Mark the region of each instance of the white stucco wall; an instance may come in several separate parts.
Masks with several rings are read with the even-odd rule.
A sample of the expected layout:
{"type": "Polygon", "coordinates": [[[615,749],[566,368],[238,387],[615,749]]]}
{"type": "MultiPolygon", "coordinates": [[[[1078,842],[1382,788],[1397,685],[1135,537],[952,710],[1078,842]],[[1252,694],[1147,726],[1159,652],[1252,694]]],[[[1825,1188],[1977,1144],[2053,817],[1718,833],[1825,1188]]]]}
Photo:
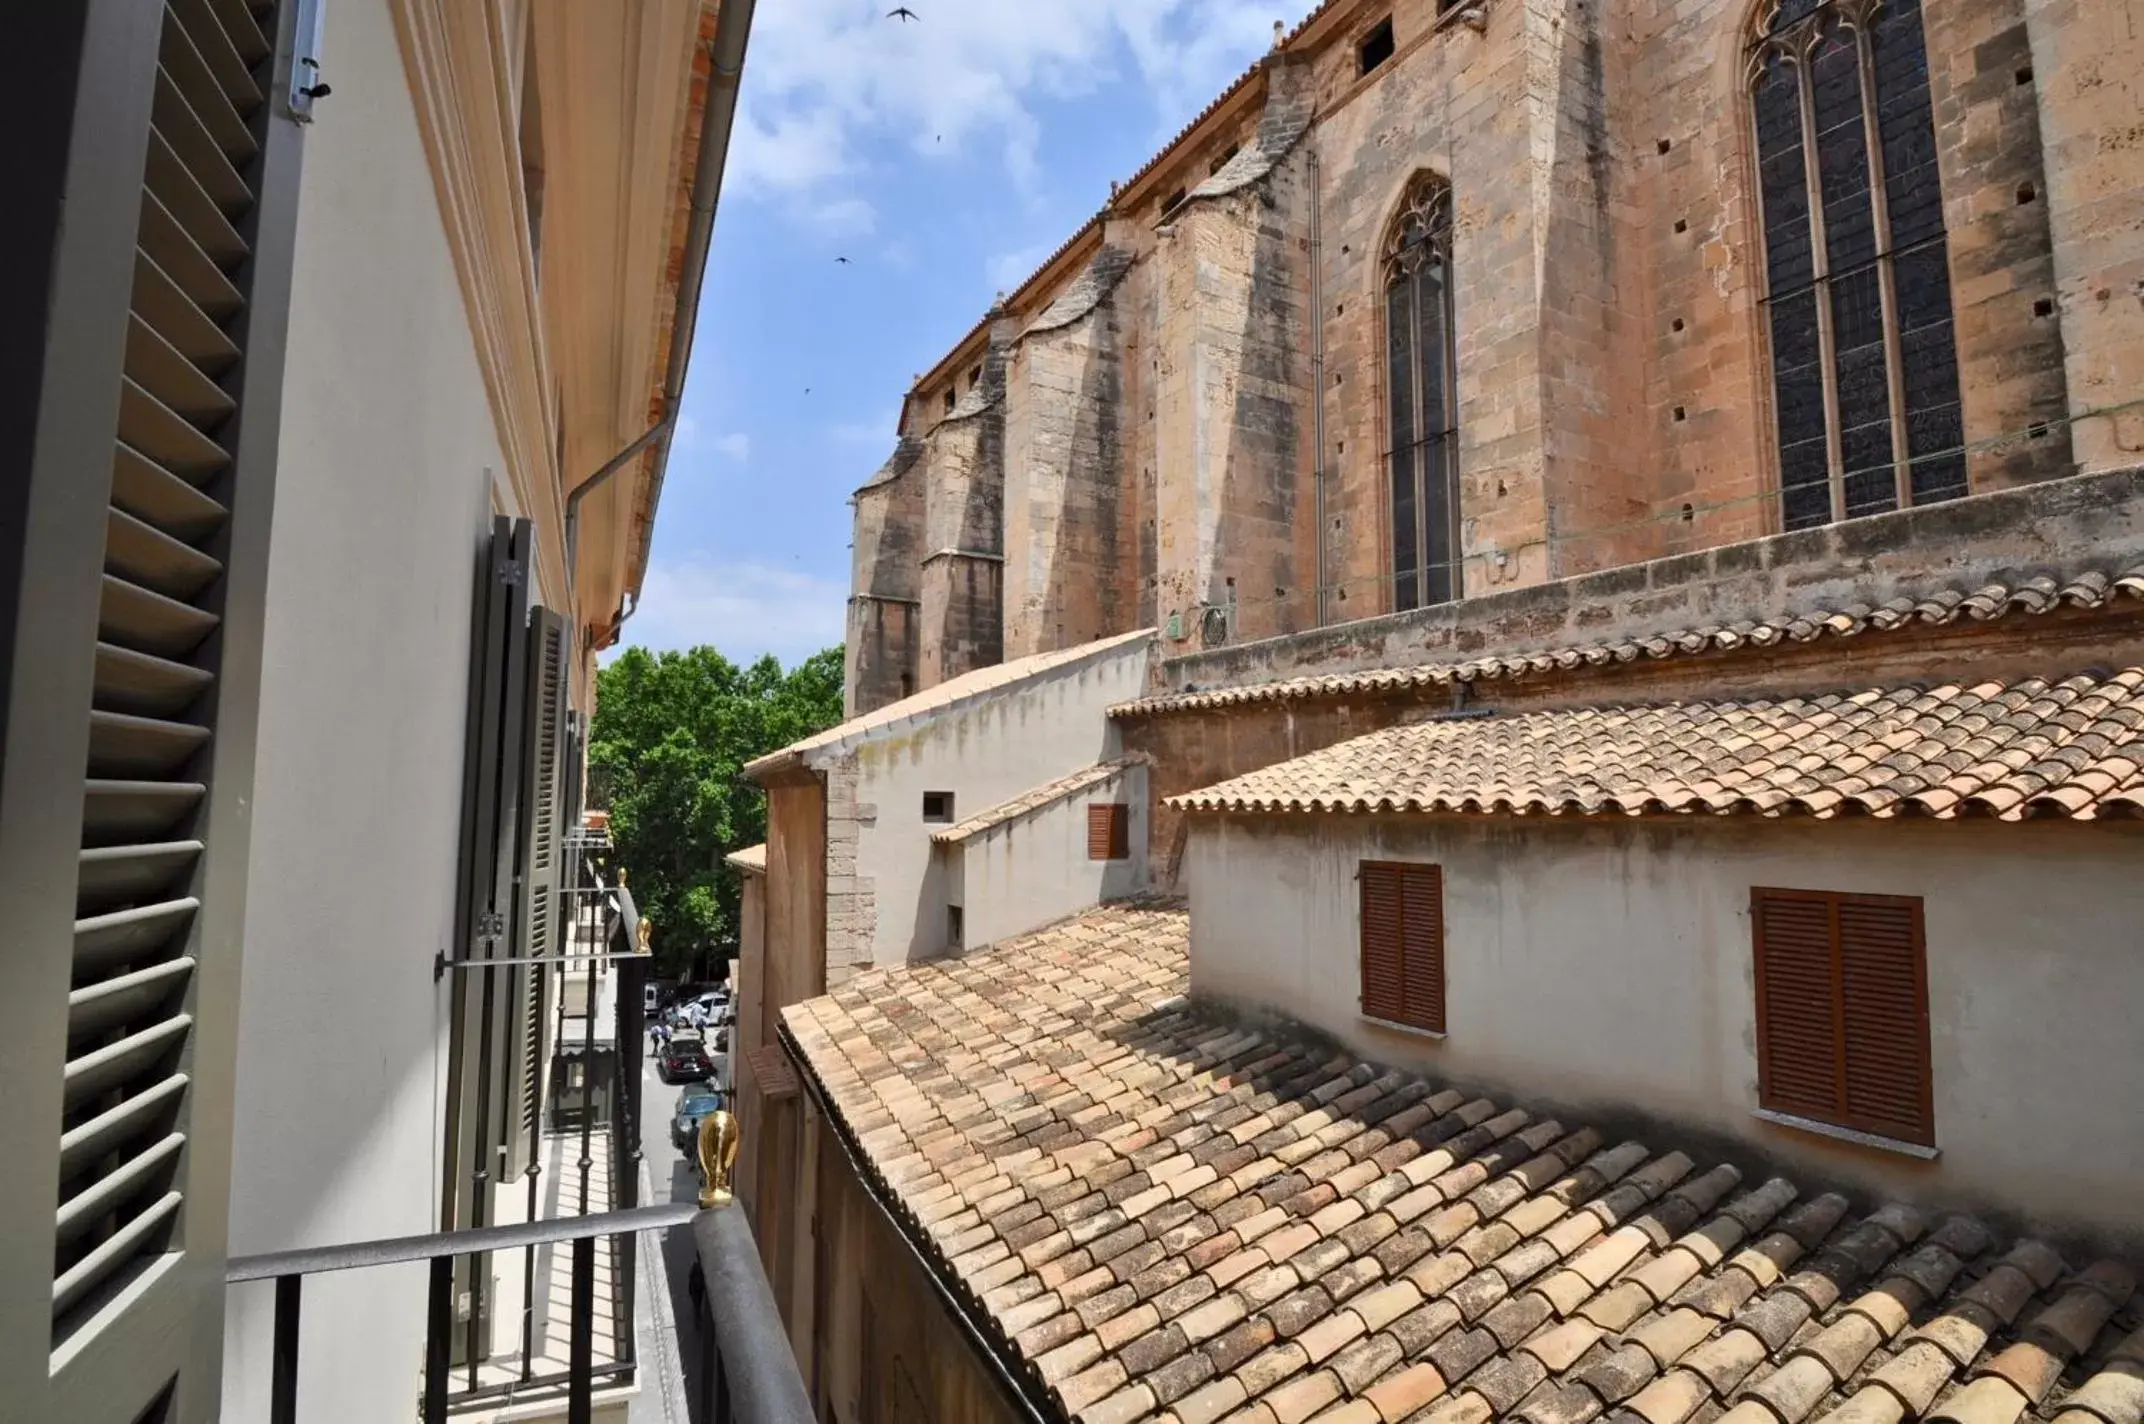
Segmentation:
{"type": "MultiPolygon", "coordinates": [[[[882,966],[941,953],[945,948],[945,896],[929,832],[943,827],[922,820],[924,791],[955,792],[955,822],[1115,755],[1115,729],[1104,713],[1108,705],[1137,697],[1144,687],[1151,642],[1139,639],[936,712],[921,724],[862,744],[854,751],[859,827],[855,862],[857,878],[872,886],[875,921],[873,962],[882,966]]],[[[966,936],[971,947],[979,942],[971,929],[966,936]]]]}
{"type": "Polygon", "coordinates": [[[1195,817],[1187,851],[1194,992],[1280,1008],[1376,1059],[1506,1093],[1514,1101],[1635,1110],[1684,1126],[1727,1134],[1830,1175],[1913,1198],[2019,1210],[2041,1219],[2133,1231],[2144,1215],[2144,1144],[2133,1087],[2144,1075],[2144,827],[2128,825],[1718,820],[1637,823],[1418,817],[1209,818],[1195,817]],[[1755,886],[1923,896],[1938,1160],[1929,1163],[1758,1121],[1749,891],[1755,886]],[[1381,1028],[1359,1018],[1357,863],[1367,858],[1439,863],[1444,869],[1449,1034],[1442,1040],[1381,1028]]]}
{"type": "MultiPolygon", "coordinates": [[[[336,88],[306,138],[271,564],[240,1024],[230,1247],[234,1255],[434,1230],[440,1190],[446,986],[433,984],[431,957],[452,939],[474,558],[493,511],[491,474],[504,466],[386,5],[329,6],[326,22],[336,88]]],[[[409,1418],[420,1371],[426,1285],[422,1265],[308,1280],[304,1300],[300,1415],[349,1420],[409,1418]]],[[[272,1287],[235,1288],[228,1297],[225,1420],[266,1420],[272,1287]]]]}
{"type": "Polygon", "coordinates": [[[949,900],[962,905],[964,948],[975,949],[1056,922],[1102,902],[1135,894],[1147,887],[1147,768],[1134,762],[1095,785],[941,849],[949,900]],[[1088,859],[1088,807],[1108,803],[1128,804],[1128,859],[1103,861],[1088,859]]]}

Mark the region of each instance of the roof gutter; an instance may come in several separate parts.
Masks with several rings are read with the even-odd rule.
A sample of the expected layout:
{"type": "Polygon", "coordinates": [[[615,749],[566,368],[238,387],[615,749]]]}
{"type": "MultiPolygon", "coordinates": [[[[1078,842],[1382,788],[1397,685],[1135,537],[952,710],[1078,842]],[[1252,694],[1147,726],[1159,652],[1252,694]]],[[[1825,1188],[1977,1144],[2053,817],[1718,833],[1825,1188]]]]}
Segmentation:
{"type": "Polygon", "coordinates": [[[564,535],[570,585],[576,565],[579,506],[587,497],[653,447],[648,520],[628,567],[635,570],[630,591],[637,603],[687,374],[719,194],[735,119],[741,76],[756,0],[721,0],[715,35],[709,47],[710,71],[708,94],[703,114],[661,401],[662,418],[567,494],[564,535]]]}

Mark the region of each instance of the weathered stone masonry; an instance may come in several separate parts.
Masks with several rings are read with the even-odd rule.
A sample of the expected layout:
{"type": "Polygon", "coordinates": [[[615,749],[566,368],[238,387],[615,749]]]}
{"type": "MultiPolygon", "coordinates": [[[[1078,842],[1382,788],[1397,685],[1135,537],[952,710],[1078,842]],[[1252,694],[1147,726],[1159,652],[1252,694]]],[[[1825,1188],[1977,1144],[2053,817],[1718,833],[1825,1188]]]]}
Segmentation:
{"type": "Polygon", "coordinates": [[[924,482],[917,470],[925,452],[921,442],[904,436],[882,468],[853,497],[852,593],[848,608],[845,671],[845,715],[853,716],[914,692],[920,600],[924,482]]]}
{"type": "MultiPolygon", "coordinates": [[[[1747,72],[1759,9],[1751,0],[1490,0],[1462,11],[1427,0],[1329,0],[1224,94],[909,392],[897,455],[859,495],[850,653],[851,710],[864,710],[986,662],[1158,625],[1171,655],[1384,614],[1394,606],[1383,258],[1401,193],[1421,173],[1450,185],[1460,581],[1466,597],[1756,538],[1781,528],[1765,276],[1747,72]],[[1395,51],[1365,75],[1360,42],[1389,19],[1395,51]]],[[[2144,431],[2144,0],[1883,0],[1920,10],[1944,224],[1968,485],[1976,493],[2136,463],[2144,431]]]]}

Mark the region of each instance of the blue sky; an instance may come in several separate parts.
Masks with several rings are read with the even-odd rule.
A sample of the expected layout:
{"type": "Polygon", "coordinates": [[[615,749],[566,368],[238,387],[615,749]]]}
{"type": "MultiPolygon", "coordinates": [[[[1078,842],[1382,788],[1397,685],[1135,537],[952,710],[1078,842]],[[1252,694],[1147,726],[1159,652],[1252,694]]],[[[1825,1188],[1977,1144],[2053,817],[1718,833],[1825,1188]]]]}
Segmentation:
{"type": "Polygon", "coordinates": [[[841,640],[848,580],[849,494],[890,454],[901,394],[982,316],[996,291],[1015,287],[1202,106],[1271,44],[1274,21],[1295,25],[1310,0],[907,0],[917,23],[886,19],[895,0],[762,0],[756,16],[685,399],[639,613],[625,641],[662,649],[709,643],[740,662],[770,651],[787,663],[841,640]]]}

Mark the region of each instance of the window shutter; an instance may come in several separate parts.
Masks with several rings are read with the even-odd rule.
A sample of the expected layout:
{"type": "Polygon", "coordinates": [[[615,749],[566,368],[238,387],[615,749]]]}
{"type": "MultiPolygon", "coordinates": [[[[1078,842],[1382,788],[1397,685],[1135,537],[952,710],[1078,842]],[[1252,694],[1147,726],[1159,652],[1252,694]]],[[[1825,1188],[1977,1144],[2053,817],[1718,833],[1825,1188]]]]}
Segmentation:
{"type": "Polygon", "coordinates": [[[1841,897],[1837,913],[1845,1064],[1845,1110],[1847,1121],[1866,1130],[1933,1146],[1932,1101],[1921,915],[1919,901],[1841,897]]]}
{"type": "MultiPolygon", "coordinates": [[[[259,215],[274,10],[269,6],[172,4],[161,15],[112,461],[92,693],[59,1143],[52,1328],[56,1348],[107,1309],[137,1310],[147,1279],[199,1242],[220,1243],[223,1228],[197,1229],[188,1220],[222,1217],[223,1198],[190,1199],[196,1121],[228,1121],[228,1104],[188,1101],[204,1080],[228,1093],[227,1076],[199,1065],[229,1058],[230,1042],[197,1042],[204,1027],[222,1040],[236,1028],[229,1002],[203,1006],[203,957],[235,955],[242,921],[242,870],[210,871],[210,862],[241,867],[247,853],[243,810],[225,810],[250,777],[253,674],[228,686],[225,629],[234,520],[266,506],[272,474],[280,337],[249,304],[261,271],[276,271],[241,230],[281,245],[280,210],[259,215]],[[229,751],[217,739],[244,726],[229,751]],[[268,353],[248,371],[249,347],[268,353]],[[240,409],[259,392],[261,410],[240,409]]],[[[222,1312],[220,1283],[196,1308],[222,1312]]],[[[230,983],[236,964],[224,962],[214,977],[230,983]]],[[[88,74],[92,89],[113,77],[88,74]]]]}
{"type": "Polygon", "coordinates": [[[1088,858],[1095,861],[1121,860],[1128,858],[1128,806],[1124,804],[1105,804],[1088,805],[1088,858]]]}
{"type": "MultiPolygon", "coordinates": [[[[468,733],[465,755],[458,959],[508,959],[525,910],[517,895],[529,652],[528,581],[535,546],[530,521],[497,517],[480,555],[473,628],[468,733]]],[[[507,1154],[520,1096],[512,1052],[519,1028],[514,1011],[516,971],[467,968],[452,976],[445,1164],[441,1216],[443,1229],[488,1226],[494,1190],[515,1165],[507,1154]]],[[[466,1300],[480,1353],[489,1337],[488,1260],[458,1261],[456,1296],[466,1300]]],[[[458,1323],[453,1335],[457,1358],[466,1351],[471,1332],[458,1323]]]]}
{"type": "MultiPolygon", "coordinates": [[[[529,730],[525,742],[520,881],[519,934],[515,936],[514,957],[539,957],[555,953],[563,722],[564,622],[553,610],[537,608],[530,619],[526,702],[529,730]]],[[[518,1112],[507,1142],[510,1171],[526,1171],[531,1163],[541,1100],[541,1073],[544,1057],[544,966],[527,966],[515,971],[513,1069],[517,1087],[518,1112]]]]}
{"type": "Polygon", "coordinates": [[[1766,1107],[1830,1120],[1838,1112],[1842,1070],[1835,991],[1832,906],[1829,895],[1758,890],[1753,905],[1760,1050],[1760,1099],[1766,1107]]]}
{"type": "Polygon", "coordinates": [[[1777,1111],[1926,1145],[1934,1145],[1921,904],[1917,899],[1758,888],[1752,894],[1761,1106],[1777,1111]]]}
{"type": "Polygon", "coordinates": [[[1403,919],[1402,1022],[1441,1033],[1445,1029],[1444,956],[1441,866],[1407,866],[1401,873],[1401,900],[1403,919]]]}
{"type": "Polygon", "coordinates": [[[1404,895],[1399,866],[1366,862],[1360,869],[1361,965],[1361,1010],[1366,1016],[1401,1023],[1405,1010],[1405,982],[1402,968],[1404,933],[1404,895]]]}
{"type": "Polygon", "coordinates": [[[1444,939],[1441,867],[1415,863],[1363,862],[1360,867],[1361,1010],[1365,1016],[1438,1033],[1445,1032],[1444,939]]]}
{"type": "Polygon", "coordinates": [[[0,1413],[29,1420],[212,1416],[220,1371],[239,964],[243,935],[263,612],[300,144],[297,128],[265,102],[280,19],[271,4],[93,3],[14,8],[0,72],[0,114],[10,135],[11,259],[0,279],[12,378],[0,403],[0,715],[0,905],[6,906],[8,987],[0,1003],[11,1090],[0,1095],[0,1237],[10,1245],[0,1308],[13,1327],[0,1351],[0,1413]]]}

